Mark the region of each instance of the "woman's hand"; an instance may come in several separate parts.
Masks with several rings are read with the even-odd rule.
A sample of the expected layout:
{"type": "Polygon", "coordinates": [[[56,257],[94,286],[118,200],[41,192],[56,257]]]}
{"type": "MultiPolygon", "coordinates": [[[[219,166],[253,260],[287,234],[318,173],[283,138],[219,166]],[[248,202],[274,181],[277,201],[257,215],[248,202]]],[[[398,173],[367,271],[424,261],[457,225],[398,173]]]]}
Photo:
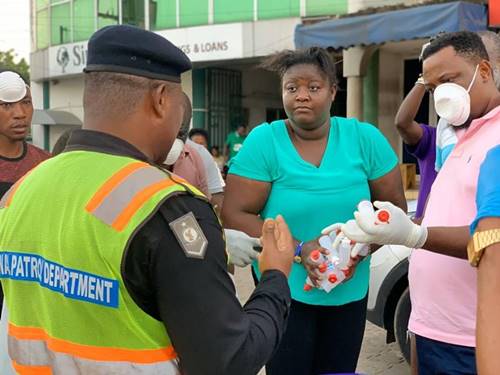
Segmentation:
{"type": "Polygon", "coordinates": [[[318,267],[320,263],[315,263],[311,261],[310,256],[311,252],[315,250],[319,250],[323,255],[327,256],[330,252],[328,250],[320,246],[317,240],[312,240],[303,244],[301,254],[301,260],[306,270],[311,281],[315,286],[319,286],[320,276],[321,274],[318,267]]]}
{"type": "Polygon", "coordinates": [[[345,269],[343,270],[346,277],[343,282],[349,281],[353,276],[357,266],[370,252],[370,245],[363,243],[359,243],[349,239],[341,230],[343,223],[336,223],[323,229],[321,234],[329,235],[335,232],[335,239],[332,245],[333,249],[340,253],[340,246],[344,246],[343,251],[347,251],[349,255],[349,260],[345,269]]]}

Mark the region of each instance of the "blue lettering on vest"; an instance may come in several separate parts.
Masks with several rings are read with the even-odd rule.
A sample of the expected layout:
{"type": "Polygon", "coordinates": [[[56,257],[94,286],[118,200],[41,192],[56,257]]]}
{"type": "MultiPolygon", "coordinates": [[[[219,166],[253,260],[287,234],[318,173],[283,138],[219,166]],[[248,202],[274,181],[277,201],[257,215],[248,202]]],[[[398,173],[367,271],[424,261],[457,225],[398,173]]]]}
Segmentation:
{"type": "Polygon", "coordinates": [[[118,308],[119,284],[118,280],[110,279],[78,270],[65,267],[59,264],[49,261],[38,255],[2,251],[0,254],[0,278],[25,281],[35,282],[43,287],[62,294],[66,297],[109,307],[118,308]]]}

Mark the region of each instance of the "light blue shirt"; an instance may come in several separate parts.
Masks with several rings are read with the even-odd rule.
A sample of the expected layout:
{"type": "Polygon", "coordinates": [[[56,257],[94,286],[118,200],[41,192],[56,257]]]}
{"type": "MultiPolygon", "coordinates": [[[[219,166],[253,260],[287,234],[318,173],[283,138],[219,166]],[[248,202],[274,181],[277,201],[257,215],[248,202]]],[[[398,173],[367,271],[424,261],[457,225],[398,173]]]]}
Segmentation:
{"type": "MultiPolygon", "coordinates": [[[[271,183],[271,189],[266,204],[260,214],[262,218],[276,217],[279,213],[284,216],[295,239],[303,241],[311,240],[319,236],[322,229],[335,222],[345,222],[352,218],[357,205],[361,200],[370,199],[369,181],[380,178],[392,170],[398,163],[397,157],[388,142],[377,128],[370,124],[362,123],[355,119],[333,117],[324,156],[319,167],[303,160],[292,143],[283,120],[263,124],[253,129],[245,141],[242,149],[232,161],[229,173],[250,179],[271,183]]],[[[341,305],[363,299],[367,293],[369,277],[369,258],[359,264],[351,280],[338,286],[329,293],[316,289],[305,293],[303,288],[307,275],[303,266],[294,263],[289,280],[293,300],[314,305],[341,305]]]]}
{"type": "Polygon", "coordinates": [[[471,233],[474,232],[478,223],[482,218],[491,217],[500,217],[500,176],[499,172],[500,162],[500,146],[497,146],[489,150],[480,168],[476,197],[477,215],[471,226],[471,233]]]}

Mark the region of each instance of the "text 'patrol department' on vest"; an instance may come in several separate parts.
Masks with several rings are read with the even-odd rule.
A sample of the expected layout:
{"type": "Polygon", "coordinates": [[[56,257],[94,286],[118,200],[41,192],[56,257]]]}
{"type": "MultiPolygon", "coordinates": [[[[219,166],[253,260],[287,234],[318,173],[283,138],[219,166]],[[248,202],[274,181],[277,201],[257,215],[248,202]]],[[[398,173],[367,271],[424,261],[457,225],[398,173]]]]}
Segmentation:
{"type": "Polygon", "coordinates": [[[34,282],[38,282],[41,286],[62,294],[66,297],[83,301],[102,305],[110,307],[118,307],[118,302],[119,286],[118,281],[102,277],[82,271],[71,269],[45,259],[38,255],[9,252],[0,252],[0,278],[6,278],[34,282]]]}

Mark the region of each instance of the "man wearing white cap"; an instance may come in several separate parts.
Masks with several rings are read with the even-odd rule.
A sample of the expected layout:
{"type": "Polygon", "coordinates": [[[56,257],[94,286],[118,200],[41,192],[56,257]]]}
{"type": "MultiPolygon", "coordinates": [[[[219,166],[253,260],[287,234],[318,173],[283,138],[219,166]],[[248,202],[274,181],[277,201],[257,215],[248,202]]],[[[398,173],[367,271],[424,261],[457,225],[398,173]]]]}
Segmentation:
{"type": "Polygon", "coordinates": [[[48,153],[32,145],[25,142],[30,129],[33,112],[33,108],[30,91],[21,77],[16,73],[9,71],[0,72],[0,198],[10,187],[10,186],[35,166],[50,156],[48,153]]]}

